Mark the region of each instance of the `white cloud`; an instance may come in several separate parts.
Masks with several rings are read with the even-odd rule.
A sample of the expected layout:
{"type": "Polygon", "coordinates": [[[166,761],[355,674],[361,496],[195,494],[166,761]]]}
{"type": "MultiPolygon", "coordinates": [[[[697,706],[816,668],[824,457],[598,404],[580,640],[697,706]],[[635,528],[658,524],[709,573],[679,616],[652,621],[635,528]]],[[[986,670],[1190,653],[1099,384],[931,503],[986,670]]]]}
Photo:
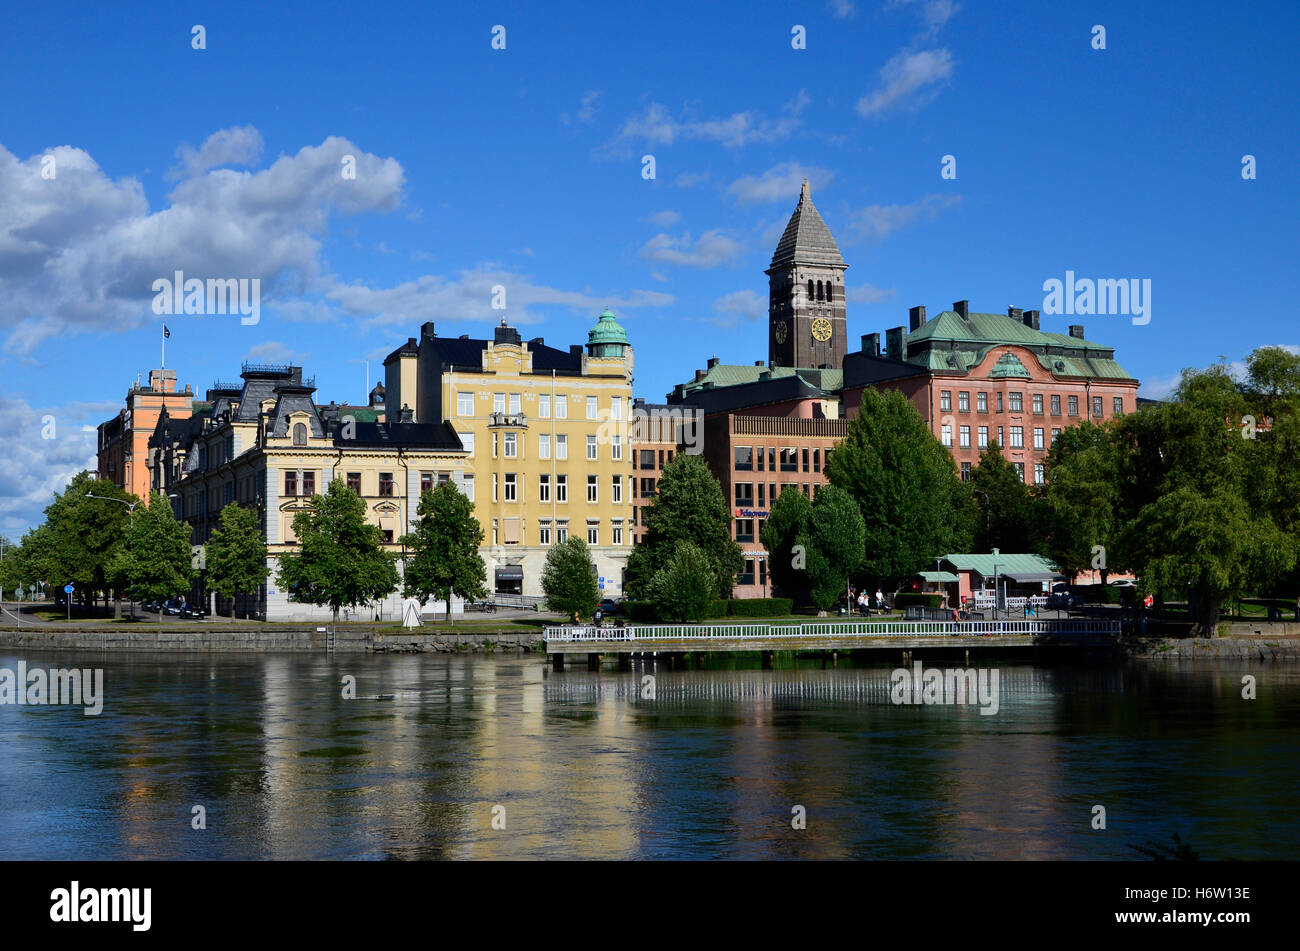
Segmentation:
{"type": "Polygon", "coordinates": [[[793,115],[798,116],[811,103],[811,99],[808,95],[805,89],[801,88],[795,98],[785,105],[783,109],[793,115]]]}
{"type": "Polygon", "coordinates": [[[640,255],[648,259],[683,266],[701,268],[713,268],[734,260],[744,252],[743,244],[727,236],[719,228],[703,233],[693,245],[689,232],[677,237],[661,232],[649,240],[640,250],[640,255]]]}
{"type": "Polygon", "coordinates": [[[674,180],[674,184],[679,187],[693,187],[707,181],[709,177],[708,173],[684,172],[677,175],[674,180]]]}
{"type": "Polygon", "coordinates": [[[250,348],[244,356],[243,360],[252,363],[305,365],[310,356],[310,352],[299,352],[278,341],[265,341],[250,348]]]}
{"type": "Polygon", "coordinates": [[[846,287],[846,299],[851,302],[866,303],[877,303],[892,299],[898,295],[895,288],[886,289],[878,288],[868,283],[846,287]]]}
{"type": "Polygon", "coordinates": [[[815,191],[834,179],[834,173],[821,167],[805,166],[792,162],[777,165],[757,176],[744,176],[731,183],[726,192],[733,197],[738,205],[771,202],[797,201],[803,179],[807,178],[815,191]]]}
{"type": "Polygon", "coordinates": [[[857,111],[864,117],[876,116],[904,104],[917,108],[932,100],[938,93],[937,84],[952,76],[954,65],[951,55],[947,49],[940,48],[915,52],[903,51],[891,58],[881,70],[879,87],[872,93],[864,96],[857,102],[857,111]]]}
{"type": "Polygon", "coordinates": [[[715,300],[713,306],[714,310],[720,313],[734,314],[751,321],[764,316],[767,312],[767,301],[752,290],[745,289],[727,294],[715,300]]]}
{"type": "Polygon", "coordinates": [[[220,130],[210,136],[197,151],[187,143],[183,143],[176,150],[176,156],[182,160],[182,166],[171,169],[165,177],[170,180],[198,175],[212,168],[229,165],[248,166],[255,164],[261,157],[264,145],[260,132],[250,125],[220,130]]]}
{"type": "Polygon", "coordinates": [[[850,217],[850,229],[860,239],[868,241],[880,241],[893,232],[917,222],[932,220],[944,209],[960,202],[960,196],[933,194],[906,205],[872,205],[854,212],[850,217]]]}
{"type": "Polygon", "coordinates": [[[840,19],[846,19],[851,18],[856,15],[856,8],[854,3],[849,0],[828,0],[827,7],[835,18],[840,19]]]}
{"type": "Polygon", "coordinates": [[[767,118],[753,111],[738,112],[725,117],[699,118],[687,113],[678,118],[674,117],[668,107],[653,101],[644,112],[626,119],[613,139],[598,150],[598,154],[610,158],[624,156],[630,153],[630,142],[644,147],[665,146],[687,140],[713,142],[729,148],[736,148],[755,143],[772,143],[788,138],[802,123],[795,115],[789,115],[779,118],[767,118]]]}
{"type": "Polygon", "coordinates": [[[95,427],[122,407],[111,403],[71,403],[61,407],[35,408],[20,397],[0,394],[0,416],[6,423],[5,451],[0,454],[0,533],[16,543],[27,530],[43,522],[43,510],[79,471],[97,469],[97,439],[95,427]],[[53,418],[53,439],[43,438],[49,431],[46,416],[53,418]]]}
{"type": "Polygon", "coordinates": [[[652,223],[661,228],[668,228],[673,226],[680,220],[681,216],[678,212],[670,210],[664,210],[651,215],[648,220],[652,223]]]}
{"type": "Polygon", "coordinates": [[[955,0],[891,0],[886,9],[910,8],[918,11],[925,29],[925,35],[932,35],[942,28],[960,9],[955,0]]]}
{"type": "Polygon", "coordinates": [[[564,124],[570,125],[576,122],[582,124],[589,124],[594,121],[595,115],[599,110],[598,101],[602,92],[598,90],[588,90],[582,97],[576,115],[571,116],[567,113],[561,114],[561,119],[564,124]]]}

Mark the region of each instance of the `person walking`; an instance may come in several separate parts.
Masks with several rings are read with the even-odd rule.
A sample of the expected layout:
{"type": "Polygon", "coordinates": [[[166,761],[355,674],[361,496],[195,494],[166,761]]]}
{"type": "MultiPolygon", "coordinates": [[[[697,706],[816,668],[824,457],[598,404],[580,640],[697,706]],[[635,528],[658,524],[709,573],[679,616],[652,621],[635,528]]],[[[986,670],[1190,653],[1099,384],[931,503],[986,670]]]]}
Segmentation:
{"type": "MultiPolygon", "coordinates": [[[[878,610],[883,612],[885,608],[885,599],[882,591],[879,586],[875,595],[878,610]]],[[[1297,602],[1300,602],[1299,598],[1297,602]]]]}

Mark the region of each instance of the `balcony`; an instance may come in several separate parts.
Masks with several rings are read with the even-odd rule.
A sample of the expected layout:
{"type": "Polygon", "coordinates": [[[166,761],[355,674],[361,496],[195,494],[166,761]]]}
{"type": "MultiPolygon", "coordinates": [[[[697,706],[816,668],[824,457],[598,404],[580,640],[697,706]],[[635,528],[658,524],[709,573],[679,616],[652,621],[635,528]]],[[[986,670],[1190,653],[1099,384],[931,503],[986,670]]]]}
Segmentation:
{"type": "Polygon", "coordinates": [[[527,429],[527,416],[522,413],[492,412],[490,416],[489,428],[508,428],[527,429]]]}

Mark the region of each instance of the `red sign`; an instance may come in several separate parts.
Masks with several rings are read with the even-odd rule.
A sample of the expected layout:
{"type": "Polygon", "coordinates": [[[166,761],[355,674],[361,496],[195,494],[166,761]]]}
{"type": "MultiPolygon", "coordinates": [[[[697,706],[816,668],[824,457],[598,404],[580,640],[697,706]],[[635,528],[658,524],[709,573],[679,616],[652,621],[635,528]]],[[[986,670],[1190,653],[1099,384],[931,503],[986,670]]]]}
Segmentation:
{"type": "Polygon", "coordinates": [[[1143,599],[1144,606],[1148,608],[1152,607],[1153,603],[1153,596],[1149,594],[1143,599]]]}

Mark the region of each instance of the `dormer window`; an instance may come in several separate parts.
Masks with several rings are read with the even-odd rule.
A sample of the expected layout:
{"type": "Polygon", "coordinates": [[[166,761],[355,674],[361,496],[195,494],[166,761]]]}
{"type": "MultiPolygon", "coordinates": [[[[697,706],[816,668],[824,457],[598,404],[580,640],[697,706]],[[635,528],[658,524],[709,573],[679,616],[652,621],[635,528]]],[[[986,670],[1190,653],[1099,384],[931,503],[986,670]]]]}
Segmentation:
{"type": "Polygon", "coordinates": [[[303,423],[299,422],[294,424],[293,429],[293,445],[298,446],[305,446],[307,443],[307,426],[303,423]]]}

